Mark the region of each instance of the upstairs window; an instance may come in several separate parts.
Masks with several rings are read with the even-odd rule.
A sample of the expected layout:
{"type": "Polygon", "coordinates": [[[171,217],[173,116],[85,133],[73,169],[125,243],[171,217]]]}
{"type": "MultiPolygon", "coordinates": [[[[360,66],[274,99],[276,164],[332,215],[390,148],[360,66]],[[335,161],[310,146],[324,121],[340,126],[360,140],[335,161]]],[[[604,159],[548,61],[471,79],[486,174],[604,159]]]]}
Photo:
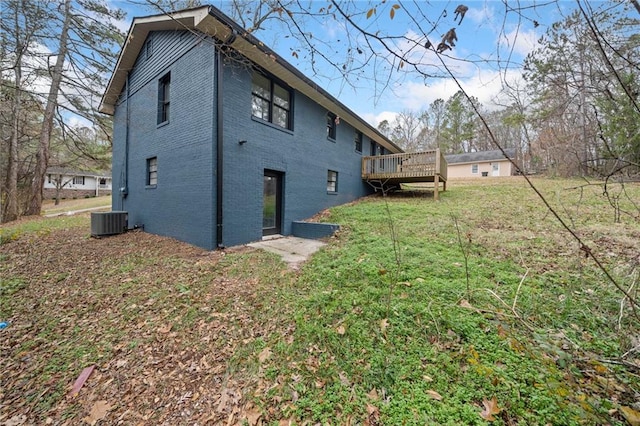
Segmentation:
{"type": "Polygon", "coordinates": [[[291,93],[288,89],[257,72],[254,72],[252,78],[252,114],[253,116],[286,129],[292,129],[291,116],[291,93]]]}
{"type": "Polygon", "coordinates": [[[157,174],[158,170],[157,165],[157,157],[147,158],[147,162],[146,185],[149,186],[157,186],[157,179],[158,175],[157,174]]]}
{"type": "Polygon", "coordinates": [[[150,38],[146,41],[145,46],[145,51],[146,59],[152,58],[151,57],[153,53],[153,46],[152,39],[150,38]]]}
{"type": "Polygon", "coordinates": [[[337,192],[338,172],[330,170],[328,170],[327,181],[327,192],[337,192]]]}
{"type": "Polygon", "coordinates": [[[362,153],[363,134],[360,132],[356,130],[355,133],[355,141],[354,139],[355,145],[355,151],[361,153],[362,153]]]}
{"type": "Polygon", "coordinates": [[[334,113],[328,112],[326,117],[327,123],[326,122],[327,130],[327,137],[330,139],[335,140],[336,138],[336,131],[337,117],[334,113]]]}
{"type": "Polygon", "coordinates": [[[157,124],[161,124],[169,121],[170,103],[170,89],[171,77],[169,72],[159,80],[158,85],[158,103],[157,120],[157,124]]]}

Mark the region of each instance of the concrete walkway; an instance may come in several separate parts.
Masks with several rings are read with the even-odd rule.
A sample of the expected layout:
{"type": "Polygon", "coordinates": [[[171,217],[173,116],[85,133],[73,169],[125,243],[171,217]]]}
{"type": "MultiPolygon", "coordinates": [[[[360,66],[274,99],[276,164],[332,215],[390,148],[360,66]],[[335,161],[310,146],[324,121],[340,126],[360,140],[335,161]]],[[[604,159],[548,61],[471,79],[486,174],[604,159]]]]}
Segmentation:
{"type": "Polygon", "coordinates": [[[327,243],[317,240],[305,239],[291,236],[283,237],[279,237],[267,239],[259,242],[247,244],[248,246],[265,250],[269,252],[274,253],[281,256],[284,262],[288,264],[291,269],[298,269],[300,264],[308,259],[308,257],[317,251],[327,243]]]}
{"type": "Polygon", "coordinates": [[[107,205],[103,206],[100,206],[89,208],[71,211],[53,213],[44,215],[42,216],[46,217],[69,216],[81,213],[111,208],[111,205],[107,205]]]}

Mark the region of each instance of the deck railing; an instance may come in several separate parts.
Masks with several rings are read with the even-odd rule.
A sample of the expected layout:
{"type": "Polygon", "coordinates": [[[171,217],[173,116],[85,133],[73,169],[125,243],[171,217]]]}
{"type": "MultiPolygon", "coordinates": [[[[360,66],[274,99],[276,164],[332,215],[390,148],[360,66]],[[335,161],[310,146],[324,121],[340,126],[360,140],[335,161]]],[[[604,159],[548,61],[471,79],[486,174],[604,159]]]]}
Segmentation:
{"type": "Polygon", "coordinates": [[[391,179],[410,179],[414,181],[420,178],[438,177],[445,182],[447,178],[447,163],[440,149],[421,152],[394,154],[362,157],[362,178],[366,180],[391,179]]]}

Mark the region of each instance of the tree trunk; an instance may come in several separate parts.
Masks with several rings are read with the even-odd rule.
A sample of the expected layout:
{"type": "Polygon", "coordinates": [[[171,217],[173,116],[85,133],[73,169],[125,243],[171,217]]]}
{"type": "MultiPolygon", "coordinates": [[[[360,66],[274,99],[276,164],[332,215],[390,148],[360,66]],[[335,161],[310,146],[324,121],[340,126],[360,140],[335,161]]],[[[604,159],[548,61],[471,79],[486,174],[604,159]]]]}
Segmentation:
{"type": "Polygon", "coordinates": [[[27,212],[30,215],[39,215],[41,211],[43,195],[43,187],[49,159],[49,150],[54,118],[63,71],[63,67],[67,53],[68,48],[67,43],[68,34],[71,18],[71,0],[65,0],[64,11],[64,18],[60,39],[59,52],[54,66],[51,72],[52,81],[49,92],[43,118],[42,128],[39,141],[39,146],[36,158],[36,166],[31,187],[31,196],[27,212]]]}
{"type": "Polygon", "coordinates": [[[17,219],[19,215],[18,204],[18,189],[17,185],[18,177],[18,147],[20,126],[20,122],[22,71],[21,65],[23,52],[23,47],[20,41],[19,30],[18,8],[15,8],[16,50],[17,54],[14,71],[15,78],[14,93],[11,112],[12,114],[12,124],[9,151],[7,178],[7,196],[6,200],[5,213],[2,217],[2,222],[9,222],[17,219]]]}

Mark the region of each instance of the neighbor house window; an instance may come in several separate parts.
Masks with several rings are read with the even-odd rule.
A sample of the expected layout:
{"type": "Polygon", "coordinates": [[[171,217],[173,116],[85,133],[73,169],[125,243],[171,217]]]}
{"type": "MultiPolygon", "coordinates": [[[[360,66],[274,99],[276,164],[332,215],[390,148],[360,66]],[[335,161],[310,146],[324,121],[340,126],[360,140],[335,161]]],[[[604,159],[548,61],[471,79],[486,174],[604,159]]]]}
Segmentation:
{"type": "Polygon", "coordinates": [[[477,174],[478,172],[478,164],[474,164],[471,166],[471,170],[472,174],[477,174]]]}
{"type": "Polygon", "coordinates": [[[153,186],[157,185],[157,157],[154,157],[147,159],[147,163],[146,186],[153,186]]]}
{"type": "Polygon", "coordinates": [[[48,183],[52,183],[51,174],[48,174],[48,183]]]}
{"type": "Polygon", "coordinates": [[[336,139],[336,133],[337,117],[335,114],[328,112],[326,117],[327,123],[326,121],[327,131],[327,137],[334,140],[336,139]]]}
{"type": "Polygon", "coordinates": [[[73,179],[73,184],[76,185],[84,185],[85,181],[85,177],[83,176],[74,176],[73,179]]]}
{"type": "Polygon", "coordinates": [[[362,151],[363,135],[361,132],[357,131],[355,131],[355,151],[361,153],[362,151]]]}
{"type": "Polygon", "coordinates": [[[291,118],[291,94],[290,90],[266,77],[258,72],[254,72],[252,78],[252,115],[265,121],[269,122],[286,129],[292,129],[291,118]]]}
{"type": "Polygon", "coordinates": [[[157,123],[161,124],[169,121],[170,103],[170,81],[171,83],[170,73],[168,73],[159,80],[158,85],[158,106],[157,123]]]}
{"type": "Polygon", "coordinates": [[[100,187],[102,187],[106,186],[106,178],[101,178],[100,177],[99,182],[100,187]]]}
{"type": "Polygon", "coordinates": [[[330,170],[328,171],[327,180],[327,191],[330,192],[337,192],[337,187],[338,173],[335,171],[330,170]]]}
{"type": "Polygon", "coordinates": [[[145,44],[145,51],[146,59],[148,59],[152,56],[153,52],[153,45],[152,40],[150,37],[145,44]]]}

